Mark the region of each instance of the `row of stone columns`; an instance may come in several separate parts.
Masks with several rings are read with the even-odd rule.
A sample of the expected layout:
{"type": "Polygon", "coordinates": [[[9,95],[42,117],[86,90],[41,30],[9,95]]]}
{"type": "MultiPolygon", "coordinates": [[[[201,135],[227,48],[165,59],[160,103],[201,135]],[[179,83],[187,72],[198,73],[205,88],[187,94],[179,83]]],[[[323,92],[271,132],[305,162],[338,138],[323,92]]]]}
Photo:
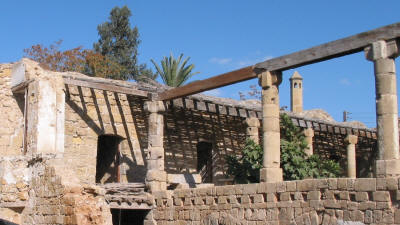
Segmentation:
{"type": "MultiPolygon", "coordinates": [[[[399,144],[398,115],[396,79],[394,58],[398,56],[398,43],[395,41],[388,42],[384,41],[378,41],[373,43],[365,49],[367,59],[373,61],[374,66],[376,89],[376,101],[378,148],[379,152],[375,167],[375,177],[400,176],[399,144]]],[[[280,149],[279,96],[279,86],[282,80],[282,73],[279,71],[264,71],[259,76],[259,83],[262,89],[262,135],[263,141],[262,145],[264,152],[263,167],[260,171],[260,178],[261,182],[277,182],[283,180],[282,170],[280,167],[280,149]]],[[[161,101],[149,101],[145,103],[145,110],[149,112],[148,155],[146,182],[150,190],[154,190],[165,189],[167,176],[164,170],[163,126],[163,117],[161,113],[166,109],[161,101]]],[[[348,143],[347,149],[348,161],[348,177],[356,177],[355,145],[357,142],[357,136],[351,135],[344,140],[348,143]]],[[[246,131],[248,137],[257,142],[259,141],[258,131],[259,123],[258,118],[251,118],[246,120],[248,127],[246,131]]],[[[305,129],[305,135],[309,146],[307,151],[307,155],[313,155],[312,140],[314,133],[312,129],[305,129]]]]}
{"type": "MultiPolygon", "coordinates": [[[[397,40],[389,42],[383,41],[378,41],[373,43],[365,49],[367,59],[374,62],[374,66],[376,89],[376,108],[377,118],[378,150],[379,152],[375,167],[375,177],[381,177],[400,176],[399,143],[398,118],[398,110],[396,80],[395,65],[394,58],[398,56],[399,52],[398,48],[399,44],[397,40]]],[[[263,182],[276,182],[282,180],[282,172],[280,168],[280,156],[279,105],[279,85],[282,79],[282,75],[280,71],[267,71],[259,74],[259,83],[262,89],[262,122],[264,158],[263,165],[260,174],[260,180],[263,182]]],[[[347,148],[348,154],[348,175],[355,178],[355,145],[357,141],[355,136],[350,136],[345,139],[349,143],[347,148]]],[[[310,147],[308,154],[312,154],[312,150],[310,147]]],[[[308,138],[312,137],[311,133],[308,138]]]]}

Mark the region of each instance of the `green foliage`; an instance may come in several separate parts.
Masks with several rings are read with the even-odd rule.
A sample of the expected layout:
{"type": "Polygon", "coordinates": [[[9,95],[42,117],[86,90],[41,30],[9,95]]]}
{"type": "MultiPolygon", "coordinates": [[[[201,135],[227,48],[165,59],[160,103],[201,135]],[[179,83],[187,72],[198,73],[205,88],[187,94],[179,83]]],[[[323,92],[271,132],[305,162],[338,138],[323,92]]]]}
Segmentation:
{"type": "Polygon", "coordinates": [[[233,175],[236,183],[253,183],[259,181],[259,169],[262,168],[262,163],[263,153],[262,148],[251,139],[247,139],[241,156],[238,158],[232,155],[227,155],[226,160],[228,165],[228,169],[227,173],[233,175]]]}
{"type": "Polygon", "coordinates": [[[169,86],[174,87],[178,87],[185,83],[186,81],[194,75],[198,73],[199,72],[192,72],[195,66],[191,64],[187,66],[186,65],[190,57],[186,58],[181,65],[181,59],[182,61],[183,54],[181,54],[176,60],[174,57],[171,52],[170,57],[166,57],[164,56],[162,61],[161,62],[161,69],[159,66],[153,59],[151,61],[155,67],[157,71],[157,72],[161,77],[164,83],[169,86]]]}
{"type": "Polygon", "coordinates": [[[155,78],[151,70],[147,69],[145,64],[138,64],[137,58],[138,52],[138,46],[140,43],[138,28],[137,27],[131,28],[129,17],[131,16],[131,12],[127,6],[121,7],[123,8],[116,7],[111,10],[109,18],[109,21],[99,25],[97,29],[100,37],[97,43],[94,44],[95,51],[103,55],[108,57],[112,60],[125,67],[126,72],[114,75],[113,79],[123,79],[121,80],[133,79],[137,80],[141,77],[155,78]]]}
{"type": "MultiPolygon", "coordinates": [[[[307,178],[339,177],[342,171],[339,163],[332,160],[322,159],[317,155],[307,156],[305,152],[307,145],[303,132],[297,127],[293,123],[288,115],[283,114],[280,119],[281,141],[281,167],[283,171],[284,180],[299,180],[307,178]]],[[[228,166],[228,174],[233,175],[236,183],[246,183],[259,182],[259,170],[262,166],[263,152],[259,145],[250,140],[246,140],[245,147],[242,154],[238,159],[234,156],[227,156],[226,159],[228,166]]]]}

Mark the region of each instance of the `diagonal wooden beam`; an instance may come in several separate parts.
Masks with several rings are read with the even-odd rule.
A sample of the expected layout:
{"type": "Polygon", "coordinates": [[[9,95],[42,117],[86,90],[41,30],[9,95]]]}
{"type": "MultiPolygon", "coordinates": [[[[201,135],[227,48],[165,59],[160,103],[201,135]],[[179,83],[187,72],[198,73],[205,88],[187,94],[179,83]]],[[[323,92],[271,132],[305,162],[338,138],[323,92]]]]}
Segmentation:
{"type": "Polygon", "coordinates": [[[252,65],[244,68],[226,73],[216,76],[203,80],[190,83],[181,87],[174,88],[163,92],[158,95],[160,100],[168,100],[177,98],[198,93],[208,90],[228,85],[234,83],[251,79],[255,77],[256,75],[254,72],[252,65]]]}
{"type": "Polygon", "coordinates": [[[391,25],[386,26],[376,29],[324,44],[297,52],[268,60],[254,65],[203,80],[190,83],[184,86],[168,90],[159,94],[159,100],[169,100],[209,90],[247,80],[257,77],[257,71],[269,70],[270,71],[282,71],[322,61],[358,52],[362,50],[373,42],[380,40],[392,40],[400,37],[400,23],[396,23],[391,25]]]}
{"type": "Polygon", "coordinates": [[[400,23],[396,23],[384,27],[361,33],[345,38],[341,39],[317,46],[297,52],[279,57],[264,61],[255,65],[256,68],[272,71],[279,70],[286,70],[330,59],[359,52],[372,43],[379,40],[392,40],[400,37],[400,23]]]}

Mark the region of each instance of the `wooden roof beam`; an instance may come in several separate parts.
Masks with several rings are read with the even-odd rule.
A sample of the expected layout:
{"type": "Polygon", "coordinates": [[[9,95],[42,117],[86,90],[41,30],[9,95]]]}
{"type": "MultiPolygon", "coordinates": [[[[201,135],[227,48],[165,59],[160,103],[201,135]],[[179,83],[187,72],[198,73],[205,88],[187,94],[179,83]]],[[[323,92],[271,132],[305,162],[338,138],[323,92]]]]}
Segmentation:
{"type": "Polygon", "coordinates": [[[148,92],[146,91],[138,90],[133,87],[130,87],[120,86],[116,84],[100,81],[97,82],[92,80],[86,79],[73,79],[68,77],[64,77],[64,83],[68,85],[71,85],[84,87],[108,91],[125,94],[130,95],[140,96],[144,97],[148,97],[148,92]]]}
{"type": "Polygon", "coordinates": [[[171,89],[163,92],[158,95],[160,100],[170,100],[194,94],[213,89],[224,86],[243,81],[251,79],[257,76],[252,65],[244,68],[226,73],[206,79],[205,80],[195,81],[183,86],[171,89]]]}
{"type": "Polygon", "coordinates": [[[380,40],[392,40],[400,37],[400,23],[396,23],[391,25],[386,26],[376,29],[324,44],[297,52],[268,60],[254,65],[203,80],[190,83],[186,85],[165,91],[159,94],[159,100],[169,100],[190,95],[209,90],[247,80],[257,77],[257,73],[264,70],[273,71],[282,71],[322,61],[362,51],[365,47],[374,42],[380,40]]]}

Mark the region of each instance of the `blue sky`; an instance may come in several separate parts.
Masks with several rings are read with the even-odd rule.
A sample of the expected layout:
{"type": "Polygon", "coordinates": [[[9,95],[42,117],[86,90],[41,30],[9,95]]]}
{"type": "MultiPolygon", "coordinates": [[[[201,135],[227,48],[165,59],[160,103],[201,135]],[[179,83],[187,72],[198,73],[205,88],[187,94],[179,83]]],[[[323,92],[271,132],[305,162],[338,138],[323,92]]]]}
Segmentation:
{"type": "MultiPolygon", "coordinates": [[[[58,40],[63,39],[62,49],[67,49],[79,46],[91,48],[93,43],[98,40],[97,25],[107,20],[112,7],[128,5],[133,14],[130,22],[138,27],[141,41],[139,60],[151,66],[150,59],[158,61],[171,52],[177,55],[181,53],[191,57],[190,62],[196,65],[195,71],[201,72],[191,80],[200,80],[262,61],[269,58],[283,55],[389,24],[400,22],[400,0],[377,1],[369,0],[338,0],[334,1],[312,0],[306,1],[284,0],[254,0],[250,1],[228,0],[204,0],[200,1],[184,0],[98,0],[94,1],[58,0],[41,0],[31,1],[3,0],[1,5],[0,24],[2,31],[0,37],[0,62],[9,62],[18,61],[23,55],[23,49],[38,43],[48,45],[58,40]]],[[[336,120],[340,121],[344,110],[350,111],[352,119],[363,121],[370,127],[375,126],[375,104],[373,64],[365,59],[362,53],[295,69],[304,77],[304,109],[322,108],[332,115],[336,120]]],[[[256,84],[256,80],[252,80],[212,91],[212,93],[223,97],[238,98],[238,91],[244,91],[252,84],[256,84]]],[[[284,79],[280,88],[281,106],[290,105],[288,80],[294,70],[284,72],[284,79]]]]}

